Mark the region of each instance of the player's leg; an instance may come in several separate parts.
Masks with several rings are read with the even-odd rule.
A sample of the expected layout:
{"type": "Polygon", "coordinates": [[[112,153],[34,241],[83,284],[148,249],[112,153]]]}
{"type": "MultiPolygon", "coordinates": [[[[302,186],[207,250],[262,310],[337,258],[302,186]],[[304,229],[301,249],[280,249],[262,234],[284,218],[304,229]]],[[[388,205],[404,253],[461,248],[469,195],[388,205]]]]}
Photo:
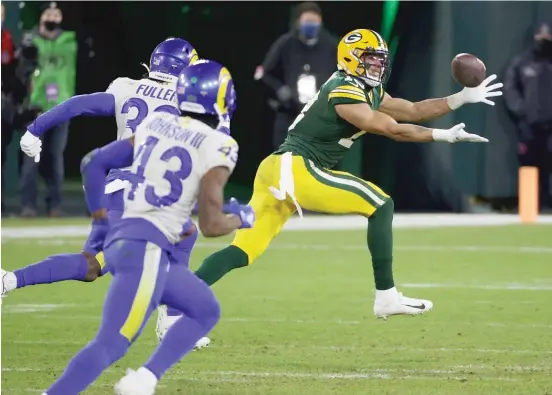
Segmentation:
{"type": "Polygon", "coordinates": [[[33,285],[48,284],[71,280],[90,282],[96,280],[100,274],[103,267],[103,254],[100,252],[103,247],[103,242],[108,229],[108,224],[107,223],[94,223],[90,234],[81,253],[60,254],[51,256],[41,261],[16,270],[12,273],[1,269],[2,281],[2,295],[13,290],[33,285]]]}
{"type": "Polygon", "coordinates": [[[193,349],[198,340],[207,334],[216,324],[220,317],[220,307],[211,289],[185,266],[180,264],[171,265],[162,298],[162,303],[179,311],[180,317],[168,331],[162,341],[146,363],[138,371],[128,370],[126,375],[115,385],[116,393],[122,395],[132,395],[137,393],[140,388],[149,388],[161,378],[169,368],[178,362],[193,349]]]}
{"type": "Polygon", "coordinates": [[[98,378],[101,373],[113,363],[123,357],[132,343],[136,340],[153,311],[157,306],[161,298],[167,276],[168,259],[167,254],[156,245],[148,242],[135,240],[117,240],[105,249],[106,264],[114,276],[105,300],[101,325],[96,337],[72,359],[62,375],[47,391],[47,395],[77,395],[98,378]]]}
{"type": "Polygon", "coordinates": [[[81,253],[65,254],[52,255],[44,260],[17,270],[13,272],[8,272],[2,269],[1,271],[2,279],[2,295],[15,289],[40,284],[48,284],[70,280],[84,281],[86,282],[95,280],[99,271],[100,265],[95,256],[85,252],[81,253]]]}
{"type": "Polygon", "coordinates": [[[42,261],[27,266],[12,272],[8,272],[2,269],[0,274],[2,278],[2,295],[13,290],[33,285],[48,284],[72,280],[87,282],[94,281],[106,272],[102,250],[104,240],[109,228],[113,223],[121,218],[123,206],[123,190],[105,196],[108,213],[108,222],[93,222],[91,231],[85,243],[81,253],[63,254],[51,256],[42,261]]]}
{"type": "Polygon", "coordinates": [[[231,245],[207,257],[195,274],[209,285],[213,284],[231,270],[249,265],[265,251],[271,241],[281,230],[286,221],[295,211],[294,205],[290,202],[277,200],[269,190],[269,186],[277,186],[279,181],[281,155],[271,155],[264,160],[259,167],[255,178],[253,195],[249,203],[255,211],[256,219],[252,228],[238,230],[231,245]]]}
{"type": "MultiPolygon", "coordinates": [[[[188,269],[191,252],[197,240],[198,235],[198,231],[195,227],[194,232],[176,245],[169,258],[170,258],[171,267],[178,265],[188,269]]],[[[156,326],[156,334],[159,341],[161,341],[168,330],[180,317],[183,313],[174,307],[163,305],[158,306],[158,316],[156,326]]],[[[207,347],[210,343],[210,338],[204,337],[197,342],[195,346],[196,349],[207,347]]]]}
{"type": "Polygon", "coordinates": [[[394,204],[393,199],[375,185],[345,172],[332,171],[315,166],[312,162],[299,157],[293,157],[293,171],[295,179],[295,189],[296,197],[300,206],[308,210],[333,214],[359,214],[368,217],[367,245],[372,257],[372,264],[374,275],[376,291],[376,298],[374,306],[375,316],[382,317],[395,314],[415,314],[422,313],[432,308],[432,303],[428,301],[403,297],[395,288],[393,273],[393,233],[392,224],[394,212],[394,204]]]}

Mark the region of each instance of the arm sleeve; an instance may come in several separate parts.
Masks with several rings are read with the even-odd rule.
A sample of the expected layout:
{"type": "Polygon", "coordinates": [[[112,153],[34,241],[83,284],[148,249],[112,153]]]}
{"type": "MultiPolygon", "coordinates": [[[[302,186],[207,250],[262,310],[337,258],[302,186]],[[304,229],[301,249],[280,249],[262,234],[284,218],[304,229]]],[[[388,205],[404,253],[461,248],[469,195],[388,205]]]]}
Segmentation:
{"type": "Polygon", "coordinates": [[[114,115],[115,109],[115,100],[113,94],[100,92],[91,94],[76,96],[67,100],[41,115],[27,128],[29,132],[38,137],[44,134],[46,131],[59,124],[80,115],[105,116],[110,116],[114,115]]]}
{"type": "Polygon", "coordinates": [[[127,138],[123,140],[115,141],[103,147],[93,150],[82,159],[81,164],[81,172],[83,179],[83,186],[88,209],[92,213],[102,208],[101,201],[104,194],[104,189],[105,179],[109,170],[126,167],[132,165],[133,159],[133,146],[127,138]]]}
{"type": "Polygon", "coordinates": [[[266,55],[262,65],[264,70],[264,74],[262,79],[265,84],[270,88],[276,92],[284,85],[282,81],[276,76],[281,68],[281,62],[282,50],[284,46],[287,41],[287,35],[284,35],[274,42],[266,55]]]}
{"type": "Polygon", "coordinates": [[[335,87],[331,89],[328,95],[328,101],[334,105],[343,104],[352,104],[365,103],[369,104],[366,97],[366,93],[360,88],[349,82],[345,80],[341,80],[335,87]]]}
{"type": "Polygon", "coordinates": [[[525,112],[523,106],[523,102],[522,87],[519,80],[519,68],[522,58],[516,58],[507,68],[505,75],[504,84],[505,99],[508,110],[518,118],[523,118],[525,112]]]}

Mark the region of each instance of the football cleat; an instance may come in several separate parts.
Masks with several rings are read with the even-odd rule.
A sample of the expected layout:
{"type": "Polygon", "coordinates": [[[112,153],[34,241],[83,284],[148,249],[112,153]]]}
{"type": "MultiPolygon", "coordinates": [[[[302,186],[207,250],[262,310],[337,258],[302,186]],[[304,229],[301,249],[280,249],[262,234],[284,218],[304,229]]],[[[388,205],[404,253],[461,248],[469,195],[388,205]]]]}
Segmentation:
{"type": "Polygon", "coordinates": [[[137,372],[132,369],[127,369],[126,375],[115,384],[114,389],[115,395],[154,395],[155,391],[156,381],[154,377],[149,377],[144,373],[149,373],[149,375],[153,376],[152,373],[144,369],[139,369],[137,372]]]}
{"type": "Polygon", "coordinates": [[[433,308],[433,302],[428,300],[405,297],[402,293],[398,292],[395,287],[385,291],[376,291],[376,296],[374,304],[374,313],[377,318],[386,318],[392,315],[416,315],[425,313],[433,308]]]}
{"type": "MultiPolygon", "coordinates": [[[[160,343],[168,330],[179,318],[179,316],[167,316],[167,307],[164,305],[160,305],[158,308],[158,316],[156,326],[156,335],[160,343]]],[[[203,337],[197,341],[193,349],[196,350],[207,347],[210,345],[211,340],[207,337],[203,337]]]]}

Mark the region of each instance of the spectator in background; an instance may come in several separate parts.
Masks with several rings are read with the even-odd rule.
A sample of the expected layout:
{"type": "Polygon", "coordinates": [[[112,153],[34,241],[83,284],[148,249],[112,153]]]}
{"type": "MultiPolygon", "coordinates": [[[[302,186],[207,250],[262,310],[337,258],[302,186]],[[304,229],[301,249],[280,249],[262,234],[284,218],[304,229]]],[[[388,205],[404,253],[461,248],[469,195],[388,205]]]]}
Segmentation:
{"type": "Polygon", "coordinates": [[[16,111],[16,107],[14,102],[15,86],[15,65],[14,46],[11,34],[4,26],[5,16],[5,7],[3,2],[1,5],[1,19],[2,23],[1,30],[1,75],[2,79],[1,92],[1,141],[2,147],[1,156],[2,154],[1,163],[2,199],[2,214],[5,211],[4,204],[5,169],[6,149],[9,145],[13,136],[13,125],[16,111]]]}
{"type": "MultiPolygon", "coordinates": [[[[40,107],[44,112],[75,95],[77,44],[75,32],[63,31],[60,26],[63,18],[62,12],[54,1],[44,6],[38,27],[24,35],[21,50],[21,56],[22,68],[25,74],[32,72],[31,85],[30,105],[40,107]]],[[[59,216],[61,212],[61,191],[64,178],[64,161],[63,154],[67,143],[69,123],[66,122],[47,132],[43,138],[43,158],[40,163],[44,166],[44,178],[49,192],[46,201],[49,216],[59,216]]],[[[22,185],[21,198],[22,216],[29,217],[36,215],[37,182],[38,170],[39,165],[31,157],[24,156],[21,181],[22,185]]]]}
{"type": "Polygon", "coordinates": [[[336,69],[336,61],[338,40],[331,36],[322,26],[322,13],[320,7],[314,2],[304,2],[297,7],[296,22],[292,30],[278,38],[270,48],[262,64],[257,70],[254,79],[261,79],[273,92],[277,101],[273,107],[276,112],[273,133],[273,144],[275,149],[286,139],[288,129],[305,104],[314,96],[321,86],[331,75],[336,69]]]}
{"type": "Polygon", "coordinates": [[[6,27],[4,23],[6,14],[4,3],[1,3],[1,18],[2,22],[1,31],[1,76],[2,80],[1,91],[1,139],[2,149],[1,154],[2,210],[2,214],[5,214],[4,196],[5,190],[5,167],[7,155],[7,149],[11,142],[15,130],[21,129],[23,124],[32,120],[38,113],[32,109],[22,107],[27,91],[24,82],[20,78],[18,71],[18,65],[15,48],[11,34],[6,27]]]}
{"type": "Polygon", "coordinates": [[[552,199],[550,191],[550,178],[552,174],[552,36],[549,23],[541,23],[534,36],[534,44],[532,48],[516,57],[507,68],[504,84],[506,104],[518,127],[519,135],[518,155],[521,166],[535,166],[539,168],[539,183],[541,208],[552,207],[552,199]]]}

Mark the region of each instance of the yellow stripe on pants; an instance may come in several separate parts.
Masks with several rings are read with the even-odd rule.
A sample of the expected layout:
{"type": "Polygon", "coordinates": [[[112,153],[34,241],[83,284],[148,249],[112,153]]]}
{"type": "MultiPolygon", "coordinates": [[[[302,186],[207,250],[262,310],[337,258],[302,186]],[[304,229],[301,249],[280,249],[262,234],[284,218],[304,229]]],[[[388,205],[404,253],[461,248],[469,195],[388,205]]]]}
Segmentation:
{"type": "Polygon", "coordinates": [[[148,242],[146,246],[141,276],[135,296],[127,318],[120,330],[121,334],[131,342],[139,331],[142,325],[150,304],[156,285],[162,251],[160,247],[152,243],[148,242]]]}

